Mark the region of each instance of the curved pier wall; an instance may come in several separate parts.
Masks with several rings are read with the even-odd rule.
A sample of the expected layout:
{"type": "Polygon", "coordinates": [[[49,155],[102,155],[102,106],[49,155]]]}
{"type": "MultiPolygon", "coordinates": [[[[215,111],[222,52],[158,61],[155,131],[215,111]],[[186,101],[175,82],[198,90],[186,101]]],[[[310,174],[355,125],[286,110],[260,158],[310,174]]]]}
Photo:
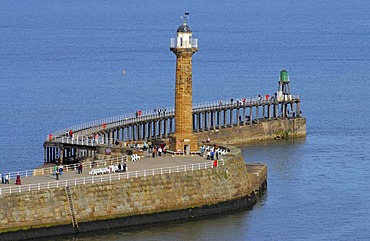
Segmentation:
{"type": "MultiPolygon", "coordinates": [[[[144,224],[175,220],[181,218],[180,216],[168,215],[168,213],[186,210],[189,214],[189,209],[206,208],[213,205],[220,207],[217,212],[228,211],[241,205],[231,204],[230,201],[243,199],[246,206],[245,196],[254,195],[253,189],[248,177],[246,165],[239,149],[233,147],[226,157],[225,166],[209,169],[125,179],[117,181],[71,186],[70,191],[80,232],[97,229],[101,229],[103,225],[93,225],[101,222],[91,222],[102,220],[116,220],[134,217],[139,221],[133,222],[122,222],[112,226],[127,226],[137,224],[144,224]],[[229,209],[222,208],[223,203],[229,203],[229,209]],[[148,215],[156,216],[150,219],[148,215]],[[165,216],[160,217],[161,212],[165,216]],[[166,221],[163,217],[169,217],[166,221]]],[[[52,235],[71,233],[74,232],[72,226],[72,218],[70,210],[68,197],[65,188],[52,189],[0,195],[0,203],[1,207],[0,214],[0,238],[5,234],[12,234],[15,239],[17,236],[25,238],[52,235]],[[27,231],[11,232],[23,229],[32,229],[27,231]],[[50,230],[47,232],[41,230],[50,230]]],[[[209,210],[205,213],[200,212],[198,216],[215,213],[209,210]]]]}
{"type": "Polygon", "coordinates": [[[293,118],[291,119],[280,119],[260,122],[257,124],[242,126],[244,125],[236,126],[229,128],[223,128],[219,130],[210,130],[203,132],[196,133],[199,142],[205,141],[209,137],[212,143],[217,142],[217,143],[232,144],[241,144],[250,142],[255,141],[260,141],[278,139],[288,139],[306,137],[306,118],[293,118]]]}

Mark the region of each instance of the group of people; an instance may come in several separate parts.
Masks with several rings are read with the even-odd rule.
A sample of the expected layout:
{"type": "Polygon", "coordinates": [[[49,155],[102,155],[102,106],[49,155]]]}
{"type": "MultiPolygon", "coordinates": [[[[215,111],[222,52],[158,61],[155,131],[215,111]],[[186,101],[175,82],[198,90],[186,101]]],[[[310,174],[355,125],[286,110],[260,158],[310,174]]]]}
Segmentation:
{"type": "Polygon", "coordinates": [[[119,163],[118,166],[119,171],[125,172],[126,170],[127,172],[127,167],[126,163],[122,163],[122,166],[121,163],[119,163]]]}
{"type": "Polygon", "coordinates": [[[1,181],[2,179],[2,184],[9,184],[10,176],[9,174],[5,174],[5,175],[0,173],[1,181]]]}
{"type": "MultiPolygon", "coordinates": [[[[247,99],[248,98],[238,98],[240,99],[235,99],[235,101],[238,106],[242,106],[246,103],[247,99]]],[[[259,103],[261,103],[263,99],[263,97],[264,96],[260,95],[259,94],[257,98],[259,103]]],[[[271,97],[271,99],[273,102],[276,98],[277,94],[275,93],[274,97],[271,97]]],[[[230,101],[231,104],[234,104],[234,98],[231,98],[230,101]]],[[[223,101],[221,100],[219,100],[219,105],[223,105],[223,101]]]]}
{"type": "MultiPolygon", "coordinates": [[[[4,184],[10,184],[10,174],[8,173],[4,175],[0,173],[1,183],[4,184]]],[[[19,174],[16,176],[16,180],[15,184],[17,185],[21,185],[21,179],[19,174]]]]}
{"type": "Polygon", "coordinates": [[[206,144],[205,146],[203,141],[203,146],[200,147],[200,156],[203,157],[205,156],[205,151],[206,153],[206,159],[209,160],[218,160],[219,158],[219,152],[216,144],[214,144],[212,148],[209,145],[206,149],[206,144]]]}
{"type": "Polygon", "coordinates": [[[167,151],[166,148],[166,144],[164,143],[162,143],[158,146],[154,146],[156,147],[150,146],[149,147],[148,152],[149,156],[150,158],[150,156],[154,158],[157,156],[159,156],[166,155],[167,151]]]}
{"type": "MultiPolygon", "coordinates": [[[[214,151],[213,147],[212,150],[211,148],[208,152],[207,150],[206,159],[209,160],[215,160],[215,156],[216,156],[216,160],[218,160],[218,157],[219,153],[214,151]]],[[[205,148],[203,145],[200,149],[200,154],[203,158],[205,152],[205,148]]]]}
{"type": "Polygon", "coordinates": [[[66,137],[73,137],[73,130],[66,130],[66,135],[65,133],[66,137]]]}
{"type": "Polygon", "coordinates": [[[156,109],[153,109],[153,113],[154,115],[158,114],[159,116],[163,115],[164,116],[166,112],[166,108],[160,108],[156,109]]]}

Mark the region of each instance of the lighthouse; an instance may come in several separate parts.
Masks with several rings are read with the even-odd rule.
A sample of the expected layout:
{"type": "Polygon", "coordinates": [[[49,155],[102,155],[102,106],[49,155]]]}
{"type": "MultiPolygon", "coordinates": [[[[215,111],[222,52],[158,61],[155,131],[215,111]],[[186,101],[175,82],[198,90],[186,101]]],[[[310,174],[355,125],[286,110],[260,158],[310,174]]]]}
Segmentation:
{"type": "Polygon", "coordinates": [[[196,136],[193,133],[192,97],[192,55],[198,51],[198,40],[192,37],[192,30],[186,21],[189,14],[185,13],[183,17],[183,23],[177,29],[177,38],[171,38],[171,44],[170,49],[176,56],[176,72],[175,95],[175,131],[173,135],[170,139],[170,148],[177,152],[179,151],[188,154],[198,150],[198,145],[196,136]]]}

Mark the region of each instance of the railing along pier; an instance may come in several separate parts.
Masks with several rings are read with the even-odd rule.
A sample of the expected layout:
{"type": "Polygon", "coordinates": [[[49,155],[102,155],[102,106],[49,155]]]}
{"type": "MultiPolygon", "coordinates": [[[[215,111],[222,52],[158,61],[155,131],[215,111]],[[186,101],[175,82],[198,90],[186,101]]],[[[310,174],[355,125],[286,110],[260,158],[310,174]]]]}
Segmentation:
{"type": "MultiPolygon", "coordinates": [[[[77,159],[83,157],[94,157],[97,145],[113,145],[118,140],[122,142],[139,141],[144,141],[167,138],[175,132],[174,106],[169,108],[160,108],[147,111],[138,111],[134,113],[93,121],[70,127],[64,129],[50,134],[44,144],[44,162],[46,163],[65,158],[72,158],[77,159]]],[[[298,95],[288,95],[279,100],[273,95],[264,96],[223,100],[197,104],[193,104],[193,131],[196,133],[225,128],[231,128],[235,126],[244,126],[257,124],[262,121],[267,121],[282,118],[299,118],[301,113],[300,108],[300,99],[298,95]]]]}

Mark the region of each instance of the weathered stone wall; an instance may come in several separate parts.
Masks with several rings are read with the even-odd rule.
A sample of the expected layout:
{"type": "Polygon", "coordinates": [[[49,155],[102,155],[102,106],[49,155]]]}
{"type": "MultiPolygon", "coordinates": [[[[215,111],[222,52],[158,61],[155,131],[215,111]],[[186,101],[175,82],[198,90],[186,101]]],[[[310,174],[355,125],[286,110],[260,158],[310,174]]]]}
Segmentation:
{"type": "MultiPolygon", "coordinates": [[[[174,211],[211,205],[245,197],[253,192],[244,161],[239,150],[233,147],[224,166],[211,169],[169,174],[126,179],[118,181],[81,185],[70,187],[77,220],[81,224],[93,221],[100,220],[174,211]]],[[[71,225],[71,217],[67,195],[64,188],[0,195],[0,233],[5,232],[31,228],[66,225],[71,225]]]]}
{"type": "Polygon", "coordinates": [[[268,121],[261,122],[258,124],[242,126],[236,126],[232,128],[227,128],[219,130],[212,130],[204,132],[196,133],[199,142],[205,140],[209,137],[213,143],[237,144],[241,144],[254,141],[258,141],[278,139],[295,138],[306,137],[306,118],[293,118],[291,119],[280,119],[268,121]]]}

